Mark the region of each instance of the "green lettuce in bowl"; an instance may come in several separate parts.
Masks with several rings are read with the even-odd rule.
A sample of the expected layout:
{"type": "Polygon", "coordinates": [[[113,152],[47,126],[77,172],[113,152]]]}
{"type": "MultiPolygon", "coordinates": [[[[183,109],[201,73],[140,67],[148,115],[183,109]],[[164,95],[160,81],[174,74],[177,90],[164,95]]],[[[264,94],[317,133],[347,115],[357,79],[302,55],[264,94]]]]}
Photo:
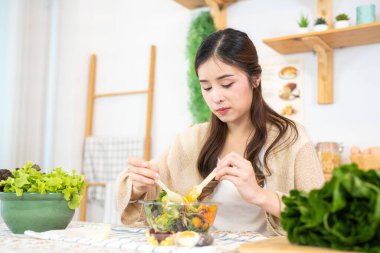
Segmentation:
{"type": "Polygon", "coordinates": [[[83,189],[85,185],[84,176],[76,174],[75,169],[69,174],[60,168],[56,168],[51,171],[46,173],[42,172],[38,165],[34,165],[29,161],[24,167],[12,170],[0,170],[0,188],[1,214],[4,221],[10,230],[15,233],[24,233],[25,229],[40,232],[56,229],[65,229],[70,222],[76,210],[80,205],[83,189]]]}

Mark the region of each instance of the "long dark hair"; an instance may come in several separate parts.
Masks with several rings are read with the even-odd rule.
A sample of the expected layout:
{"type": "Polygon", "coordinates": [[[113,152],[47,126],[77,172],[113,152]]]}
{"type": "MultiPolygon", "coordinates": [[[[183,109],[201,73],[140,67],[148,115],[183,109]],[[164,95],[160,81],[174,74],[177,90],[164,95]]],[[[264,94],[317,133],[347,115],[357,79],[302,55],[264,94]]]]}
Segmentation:
{"type": "MultiPolygon", "coordinates": [[[[295,142],[298,137],[298,132],[294,122],[282,116],[277,113],[267,105],[262,96],[261,81],[255,86],[255,82],[261,75],[262,70],[258,62],[258,56],[255,46],[246,33],[229,28],[214,33],[205,38],[198,49],[195,61],[195,69],[198,76],[198,68],[209,59],[213,57],[229,65],[237,67],[245,73],[252,87],[253,96],[250,109],[250,119],[255,130],[253,136],[247,145],[245,150],[244,157],[251,162],[255,172],[258,184],[263,187],[266,176],[271,176],[271,171],[268,165],[268,155],[279,151],[295,142]],[[268,147],[264,153],[263,165],[259,158],[259,154],[266,143],[268,136],[268,125],[277,129],[278,135],[268,147]],[[294,130],[294,134],[286,137],[284,141],[280,141],[285,137],[288,130],[294,130]],[[260,168],[264,166],[266,174],[260,168]]],[[[218,157],[222,151],[225,143],[228,130],[227,124],[223,122],[213,114],[211,118],[209,133],[201,150],[198,158],[197,165],[200,175],[204,178],[216,167],[218,157]]],[[[199,199],[202,199],[213,192],[218,182],[214,179],[204,190],[199,199]]]]}

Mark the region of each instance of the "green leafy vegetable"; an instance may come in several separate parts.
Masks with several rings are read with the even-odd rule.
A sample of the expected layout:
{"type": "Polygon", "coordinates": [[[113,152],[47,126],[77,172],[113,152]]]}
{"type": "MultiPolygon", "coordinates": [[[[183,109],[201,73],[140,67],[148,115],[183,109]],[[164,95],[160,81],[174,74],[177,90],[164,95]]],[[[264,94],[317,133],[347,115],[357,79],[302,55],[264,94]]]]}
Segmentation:
{"type": "Polygon", "coordinates": [[[163,190],[159,193],[159,195],[157,201],[162,202],[163,199],[166,195],[167,197],[167,192],[163,190]]]}
{"type": "Polygon", "coordinates": [[[356,164],[341,165],[340,167],[334,170],[332,179],[328,182],[320,189],[311,191],[307,193],[296,190],[291,191],[290,196],[282,198],[286,206],[284,211],[281,215],[281,222],[288,235],[289,242],[305,245],[312,245],[336,249],[362,251],[369,252],[380,252],[380,172],[373,170],[365,171],[359,169],[356,164]]]}
{"type": "Polygon", "coordinates": [[[48,173],[41,172],[39,166],[34,165],[29,161],[22,169],[16,169],[12,171],[12,176],[8,176],[5,180],[0,180],[0,188],[5,192],[15,192],[17,196],[21,196],[25,192],[37,192],[41,194],[52,193],[63,193],[64,197],[68,202],[68,208],[73,209],[79,207],[81,199],[81,194],[85,184],[83,175],[78,175],[74,169],[71,175],[59,168],[54,169],[48,173]]]}
{"type": "Polygon", "coordinates": [[[143,204],[148,222],[155,231],[164,232],[174,232],[190,230],[197,232],[207,232],[210,227],[213,223],[216,215],[217,207],[216,203],[199,203],[195,202],[189,203],[181,203],[171,202],[166,200],[168,197],[165,191],[162,190],[159,195],[157,201],[149,201],[143,204]]]}

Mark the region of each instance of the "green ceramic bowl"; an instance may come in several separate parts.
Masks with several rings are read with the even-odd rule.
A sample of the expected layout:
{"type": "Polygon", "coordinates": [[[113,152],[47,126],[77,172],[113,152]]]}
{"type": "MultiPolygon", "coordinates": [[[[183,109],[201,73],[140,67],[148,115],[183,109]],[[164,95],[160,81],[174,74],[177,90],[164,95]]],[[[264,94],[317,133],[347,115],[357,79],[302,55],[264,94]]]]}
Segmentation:
{"type": "Polygon", "coordinates": [[[4,221],[8,228],[14,233],[19,234],[23,234],[25,230],[31,230],[37,232],[41,232],[58,229],[65,229],[72,219],[75,211],[68,208],[67,202],[64,198],[62,193],[49,193],[42,195],[38,193],[24,193],[20,198],[14,193],[8,193],[0,192],[1,208],[1,214],[4,221]]]}

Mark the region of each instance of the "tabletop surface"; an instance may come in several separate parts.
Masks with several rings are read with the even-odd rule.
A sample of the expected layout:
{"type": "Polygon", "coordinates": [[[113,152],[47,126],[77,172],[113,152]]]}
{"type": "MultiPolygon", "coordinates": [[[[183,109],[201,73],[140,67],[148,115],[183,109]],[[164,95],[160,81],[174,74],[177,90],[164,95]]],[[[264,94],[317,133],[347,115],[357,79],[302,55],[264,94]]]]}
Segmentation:
{"type": "MultiPolygon", "coordinates": [[[[115,225],[111,225],[111,231],[108,239],[104,240],[100,240],[77,237],[54,236],[48,239],[38,239],[25,235],[20,235],[14,234],[8,229],[4,223],[0,223],[0,252],[5,252],[24,253],[28,252],[39,253],[55,252],[59,253],[76,252],[87,253],[100,252],[104,253],[129,252],[236,252],[240,244],[264,239],[260,234],[253,232],[240,232],[214,231],[213,234],[215,239],[212,246],[188,248],[171,246],[169,247],[160,247],[148,245],[146,237],[146,227],[139,227],[115,225]]],[[[97,227],[108,224],[84,222],[74,222],[70,223],[69,228],[87,228],[91,229],[97,227]]]]}

